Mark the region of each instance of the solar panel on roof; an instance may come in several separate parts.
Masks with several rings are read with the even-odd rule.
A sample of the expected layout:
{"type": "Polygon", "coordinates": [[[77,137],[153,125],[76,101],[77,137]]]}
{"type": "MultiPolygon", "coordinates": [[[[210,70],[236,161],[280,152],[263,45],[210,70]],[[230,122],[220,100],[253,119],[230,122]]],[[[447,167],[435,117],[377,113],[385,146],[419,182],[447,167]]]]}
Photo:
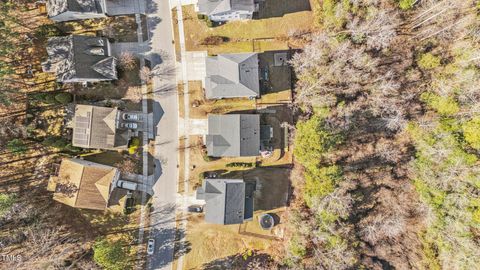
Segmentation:
{"type": "Polygon", "coordinates": [[[82,139],[84,140],[88,138],[87,134],[74,134],[74,139],[82,139]]]}
{"type": "Polygon", "coordinates": [[[78,126],[75,130],[75,134],[86,134],[86,129],[84,128],[78,128],[78,126]]]}
{"type": "Polygon", "coordinates": [[[87,140],[80,140],[76,139],[74,143],[77,145],[87,145],[87,140]]]}
{"type": "Polygon", "coordinates": [[[77,116],[76,117],[76,122],[79,123],[88,123],[89,121],[89,117],[77,116]]]}
{"type": "Polygon", "coordinates": [[[85,128],[83,129],[89,128],[89,123],[87,122],[76,122],[76,128],[85,128]]]}

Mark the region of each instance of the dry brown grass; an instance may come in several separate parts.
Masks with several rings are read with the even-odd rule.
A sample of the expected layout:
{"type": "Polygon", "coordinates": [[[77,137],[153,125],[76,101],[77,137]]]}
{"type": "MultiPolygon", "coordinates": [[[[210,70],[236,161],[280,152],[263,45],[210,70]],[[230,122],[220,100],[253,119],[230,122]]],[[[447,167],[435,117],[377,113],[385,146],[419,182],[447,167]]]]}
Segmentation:
{"type": "Polygon", "coordinates": [[[249,236],[239,234],[239,225],[224,225],[208,224],[204,222],[203,216],[197,215],[189,218],[187,230],[188,233],[186,239],[191,245],[191,251],[186,255],[185,260],[184,269],[202,269],[203,264],[211,262],[215,260],[242,253],[248,250],[267,250],[277,243],[273,240],[268,240],[261,238],[249,236]]]}
{"type": "Polygon", "coordinates": [[[237,111],[251,111],[255,110],[255,101],[244,98],[225,99],[219,100],[208,100],[205,98],[204,91],[202,87],[201,81],[189,81],[189,94],[190,114],[190,118],[199,119],[206,118],[208,114],[224,114],[237,111]]]}
{"type": "Polygon", "coordinates": [[[184,269],[200,269],[203,264],[228,257],[234,255],[241,254],[249,250],[254,250],[272,255],[276,253],[276,248],[283,239],[283,235],[284,227],[283,222],[286,203],[286,197],[289,187],[289,170],[285,169],[272,169],[258,168],[244,171],[236,171],[230,174],[233,177],[240,177],[246,180],[257,180],[257,190],[255,194],[255,211],[253,219],[241,225],[219,225],[205,223],[203,215],[190,215],[186,238],[191,246],[191,250],[186,256],[186,261],[184,269]],[[258,223],[259,218],[263,213],[268,213],[276,215],[279,222],[272,230],[263,230],[258,223]]]}
{"type": "MultiPolygon", "coordinates": [[[[185,33],[186,51],[194,51],[207,50],[209,54],[244,52],[276,50],[283,49],[288,49],[287,37],[289,32],[301,30],[310,31],[312,28],[313,15],[311,11],[305,11],[287,14],[282,17],[276,17],[264,19],[232,22],[216,27],[209,28],[204,21],[198,19],[192,5],[182,7],[183,13],[185,33]],[[227,38],[231,41],[214,46],[201,45],[202,41],[209,36],[222,36],[227,38]]],[[[176,9],[173,9],[172,17],[174,24],[174,35],[176,43],[176,49],[179,53],[178,27],[176,9]]]]}

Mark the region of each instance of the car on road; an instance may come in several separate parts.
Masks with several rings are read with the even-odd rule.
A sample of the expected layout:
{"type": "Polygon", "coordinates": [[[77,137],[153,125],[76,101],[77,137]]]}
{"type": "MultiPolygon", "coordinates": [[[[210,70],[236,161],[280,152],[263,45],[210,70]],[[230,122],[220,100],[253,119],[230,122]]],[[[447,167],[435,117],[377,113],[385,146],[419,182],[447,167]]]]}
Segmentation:
{"type": "Polygon", "coordinates": [[[149,255],[153,255],[155,250],[155,239],[151,238],[148,240],[147,249],[147,254],[149,255]]]}
{"type": "Polygon", "coordinates": [[[202,213],[203,211],[203,206],[199,205],[192,205],[188,207],[188,212],[198,213],[202,213]]]}
{"type": "Polygon", "coordinates": [[[140,114],[132,113],[124,113],[123,115],[123,119],[129,121],[138,121],[142,120],[142,118],[140,114]]]}

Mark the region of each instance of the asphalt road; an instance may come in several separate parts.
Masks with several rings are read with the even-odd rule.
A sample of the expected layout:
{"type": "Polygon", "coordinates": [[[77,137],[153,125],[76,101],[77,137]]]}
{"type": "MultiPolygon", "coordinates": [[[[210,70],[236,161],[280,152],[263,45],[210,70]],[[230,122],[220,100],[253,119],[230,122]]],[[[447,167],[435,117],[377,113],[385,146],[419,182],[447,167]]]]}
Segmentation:
{"type": "MultiPolygon", "coordinates": [[[[153,85],[154,97],[153,104],[154,124],[156,128],[154,159],[155,169],[153,180],[154,184],[153,188],[154,194],[152,204],[153,210],[150,216],[151,233],[149,237],[156,239],[155,253],[147,259],[147,269],[172,269],[172,263],[174,259],[175,225],[175,205],[177,190],[178,168],[178,100],[176,92],[176,76],[174,72],[170,74],[160,74],[153,78],[153,85]]],[[[151,49],[145,58],[150,59],[153,68],[158,65],[175,67],[175,60],[172,28],[171,11],[168,0],[147,0],[148,26],[151,49]]]]}

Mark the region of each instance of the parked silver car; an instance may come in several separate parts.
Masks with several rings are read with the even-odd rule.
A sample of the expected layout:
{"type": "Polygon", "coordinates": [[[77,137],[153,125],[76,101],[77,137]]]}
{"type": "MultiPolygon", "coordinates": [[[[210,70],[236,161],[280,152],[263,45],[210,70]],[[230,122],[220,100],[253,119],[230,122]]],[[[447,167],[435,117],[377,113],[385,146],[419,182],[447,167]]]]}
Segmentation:
{"type": "Polygon", "coordinates": [[[147,249],[147,254],[149,255],[153,255],[155,250],[155,239],[151,238],[148,240],[147,249]]]}
{"type": "Polygon", "coordinates": [[[133,123],[133,122],[131,123],[122,123],[121,122],[120,127],[125,128],[132,129],[136,129],[138,128],[138,124],[137,123],[133,123]]]}

